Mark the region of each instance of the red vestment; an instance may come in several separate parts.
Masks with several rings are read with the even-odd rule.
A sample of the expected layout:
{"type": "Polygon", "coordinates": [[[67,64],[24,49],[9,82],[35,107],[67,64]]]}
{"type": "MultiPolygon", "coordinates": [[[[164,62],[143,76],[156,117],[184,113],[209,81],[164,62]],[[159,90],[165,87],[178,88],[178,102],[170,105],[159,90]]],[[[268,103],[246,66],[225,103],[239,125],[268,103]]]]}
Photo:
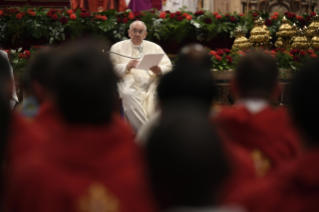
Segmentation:
{"type": "Polygon", "coordinates": [[[214,121],[218,125],[227,136],[230,143],[234,143],[242,147],[251,153],[255,150],[260,151],[265,157],[269,159],[271,168],[275,168],[280,166],[285,163],[297,158],[301,153],[301,148],[299,142],[299,137],[294,128],[285,109],[281,108],[274,109],[270,107],[266,107],[261,111],[255,114],[251,113],[245,106],[236,105],[236,106],[223,108],[214,121]]]}
{"type": "Polygon", "coordinates": [[[72,10],[81,9],[86,9],[90,11],[91,12],[99,12],[106,11],[111,9],[119,11],[124,11],[128,8],[127,7],[125,0],[71,0],[71,6],[72,10]]]}
{"type": "Polygon", "coordinates": [[[234,203],[242,205],[250,211],[255,212],[315,212],[319,211],[319,166],[317,162],[319,159],[319,151],[317,148],[306,153],[299,159],[288,166],[283,168],[280,172],[261,181],[242,185],[240,189],[229,198],[228,202],[234,203]]]}
{"type": "Polygon", "coordinates": [[[114,116],[111,123],[102,126],[84,125],[72,125],[64,122],[52,105],[48,104],[40,110],[39,116],[35,120],[36,124],[41,124],[50,137],[41,150],[15,168],[14,173],[10,178],[5,200],[6,206],[6,211],[33,212],[64,212],[89,211],[91,207],[114,208],[104,211],[135,212],[155,212],[154,203],[149,188],[141,153],[138,147],[134,142],[132,133],[120,117],[114,116]]]}
{"type": "Polygon", "coordinates": [[[9,129],[8,140],[8,146],[7,157],[6,161],[9,165],[6,167],[10,168],[23,161],[31,154],[39,148],[39,147],[46,139],[45,135],[39,128],[35,127],[30,123],[25,120],[17,113],[13,112],[11,118],[9,129]]]}

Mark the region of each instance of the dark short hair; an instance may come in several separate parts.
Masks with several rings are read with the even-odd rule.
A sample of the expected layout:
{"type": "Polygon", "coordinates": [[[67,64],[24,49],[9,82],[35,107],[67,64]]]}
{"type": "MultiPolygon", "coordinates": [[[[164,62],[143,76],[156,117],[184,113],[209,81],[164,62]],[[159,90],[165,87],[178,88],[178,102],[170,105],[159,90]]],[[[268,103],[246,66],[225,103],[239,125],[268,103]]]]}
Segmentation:
{"type": "Polygon", "coordinates": [[[272,93],[278,80],[278,76],[279,72],[275,59],[269,55],[265,53],[261,52],[254,52],[248,54],[239,60],[236,68],[235,75],[235,80],[238,86],[239,92],[242,97],[255,97],[268,98],[272,93]]]}
{"type": "Polygon", "coordinates": [[[306,65],[295,75],[290,89],[292,113],[296,123],[309,139],[312,144],[319,145],[319,136],[317,123],[319,118],[318,107],[319,109],[319,99],[317,95],[319,92],[319,73],[318,69],[319,65],[319,61],[317,61],[306,65]]]}
{"type": "Polygon", "coordinates": [[[188,99],[200,101],[205,103],[209,107],[212,103],[213,100],[216,96],[216,90],[215,83],[211,72],[199,71],[197,73],[195,69],[193,72],[189,71],[182,72],[173,70],[173,71],[163,76],[157,88],[157,92],[159,101],[163,105],[168,102],[183,99],[188,99]]]}
{"type": "Polygon", "coordinates": [[[54,66],[54,80],[53,87],[58,107],[68,122],[75,123],[80,123],[103,124],[109,122],[114,108],[116,96],[117,84],[117,78],[114,72],[113,67],[108,54],[102,53],[102,48],[110,47],[104,43],[101,46],[99,42],[92,40],[79,40],[79,41],[72,43],[60,50],[59,56],[54,66]]]}
{"type": "Polygon", "coordinates": [[[187,46],[182,49],[179,55],[176,63],[171,72],[167,74],[162,77],[159,84],[157,88],[157,92],[159,101],[162,106],[168,102],[183,99],[187,99],[194,100],[206,103],[209,108],[213,100],[216,96],[217,91],[211,70],[211,59],[208,54],[207,50],[198,44],[192,44],[187,46]]]}
{"type": "Polygon", "coordinates": [[[194,207],[214,205],[214,195],[218,192],[219,186],[229,173],[229,169],[220,140],[207,119],[198,116],[191,113],[184,113],[168,121],[159,123],[159,125],[152,133],[146,144],[146,153],[150,178],[152,187],[160,206],[164,209],[168,207],[179,206],[185,206],[194,207]]]}
{"type": "Polygon", "coordinates": [[[53,59],[56,55],[53,50],[47,49],[43,49],[45,50],[40,50],[29,62],[26,67],[24,79],[25,87],[32,90],[31,86],[31,82],[33,81],[37,81],[39,83],[43,86],[49,89],[49,88],[51,84],[52,77],[52,73],[50,73],[53,59]]]}

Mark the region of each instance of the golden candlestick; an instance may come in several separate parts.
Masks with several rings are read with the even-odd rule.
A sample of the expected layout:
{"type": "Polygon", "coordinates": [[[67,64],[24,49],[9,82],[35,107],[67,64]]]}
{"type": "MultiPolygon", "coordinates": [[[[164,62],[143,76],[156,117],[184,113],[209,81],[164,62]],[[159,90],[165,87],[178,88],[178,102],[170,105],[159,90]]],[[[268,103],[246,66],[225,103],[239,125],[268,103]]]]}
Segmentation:
{"type": "Polygon", "coordinates": [[[236,38],[232,47],[232,49],[237,48],[241,49],[242,50],[246,49],[251,48],[251,45],[248,40],[245,36],[245,33],[241,30],[243,29],[237,29],[235,32],[235,36],[236,38]]]}

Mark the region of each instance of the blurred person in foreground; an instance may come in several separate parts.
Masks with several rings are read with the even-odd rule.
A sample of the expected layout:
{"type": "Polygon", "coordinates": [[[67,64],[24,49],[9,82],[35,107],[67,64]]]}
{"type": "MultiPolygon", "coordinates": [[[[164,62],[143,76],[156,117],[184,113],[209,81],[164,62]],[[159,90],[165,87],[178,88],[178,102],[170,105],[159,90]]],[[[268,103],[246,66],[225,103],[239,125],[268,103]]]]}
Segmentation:
{"type": "Polygon", "coordinates": [[[49,134],[50,139],[42,145],[42,149],[16,168],[8,187],[6,203],[6,211],[58,212],[89,211],[95,208],[100,208],[104,211],[125,212],[149,212],[155,210],[151,195],[148,188],[144,166],[139,149],[133,141],[132,132],[114,112],[114,104],[116,97],[116,88],[117,78],[114,73],[113,66],[108,56],[101,51],[101,46],[94,41],[84,41],[79,41],[64,47],[59,53],[52,68],[54,72],[52,84],[53,101],[47,107],[46,113],[42,114],[43,125],[47,128],[55,127],[54,133],[49,134]]]}
{"type": "Polygon", "coordinates": [[[16,93],[16,91],[14,78],[12,66],[10,64],[7,52],[6,52],[2,50],[0,50],[0,56],[8,61],[8,62],[10,66],[10,71],[11,79],[13,84],[12,87],[13,85],[12,95],[10,99],[10,107],[12,110],[19,101],[16,93]]]}
{"type": "Polygon", "coordinates": [[[139,144],[144,145],[150,134],[155,127],[160,122],[163,117],[169,117],[165,114],[173,108],[169,106],[173,103],[176,107],[173,109],[177,112],[192,109],[195,103],[197,105],[192,112],[197,112],[206,118],[208,119],[213,100],[216,96],[216,89],[213,77],[211,73],[211,60],[205,48],[199,44],[192,44],[182,48],[172,72],[168,73],[162,77],[157,88],[159,110],[153,117],[140,128],[135,139],[139,144]],[[189,104],[190,101],[193,104],[189,104]]]}
{"type": "Polygon", "coordinates": [[[235,72],[234,80],[231,83],[231,90],[236,99],[235,105],[228,107],[223,107],[220,112],[214,119],[214,121],[228,141],[228,145],[232,148],[234,147],[241,150],[244,155],[246,151],[247,164],[251,160],[251,167],[255,170],[249,177],[262,177],[275,170],[282,167],[300,156],[301,150],[298,134],[296,133],[289,116],[284,108],[272,108],[269,103],[271,99],[276,97],[280,91],[278,80],[279,71],[275,60],[270,56],[261,52],[256,52],[245,56],[238,62],[235,72]]]}
{"type": "Polygon", "coordinates": [[[295,212],[315,212],[319,211],[319,165],[317,161],[319,160],[319,137],[317,123],[319,117],[318,113],[319,103],[319,99],[313,95],[319,92],[319,74],[318,69],[319,63],[317,60],[315,63],[307,64],[295,76],[291,86],[291,105],[293,113],[294,121],[298,127],[302,136],[304,153],[299,159],[284,167],[277,173],[266,180],[248,184],[243,184],[239,190],[230,198],[231,202],[236,202],[244,204],[246,208],[253,212],[280,212],[284,211],[295,212]],[[312,101],[307,105],[307,100],[312,101]]]}
{"type": "MultiPolygon", "coordinates": [[[[37,129],[33,128],[18,115],[15,111],[10,111],[10,118],[9,125],[7,129],[8,142],[6,154],[5,158],[6,166],[6,172],[10,172],[11,168],[17,164],[22,160],[23,161],[27,155],[33,151],[33,147],[35,146],[44,139],[43,134],[39,131],[37,129]]],[[[0,81],[1,91],[5,97],[9,107],[12,96],[14,92],[14,82],[12,79],[11,71],[11,67],[8,58],[4,57],[0,57],[0,81]]],[[[5,114],[1,117],[5,118],[5,114]]]]}
{"type": "Polygon", "coordinates": [[[24,84],[26,97],[23,101],[20,110],[22,116],[32,121],[37,114],[38,114],[40,106],[45,104],[52,99],[52,95],[50,90],[51,80],[52,77],[50,71],[51,64],[52,58],[56,57],[53,50],[45,49],[40,51],[31,59],[27,65],[25,72],[24,80],[24,84]]]}
{"type": "Polygon", "coordinates": [[[160,123],[151,134],[145,147],[151,184],[161,210],[167,212],[197,212],[201,211],[214,212],[239,212],[243,211],[240,207],[230,206],[220,206],[220,197],[219,193],[223,183],[228,177],[230,172],[230,168],[220,140],[211,125],[208,119],[189,112],[181,112],[176,115],[170,114],[173,118],[160,123]]]}
{"type": "Polygon", "coordinates": [[[4,164],[7,152],[8,132],[8,130],[10,122],[11,113],[8,101],[7,100],[4,90],[4,89],[1,85],[0,88],[0,112],[1,116],[0,121],[0,162],[1,166],[0,175],[0,202],[2,202],[3,197],[4,183],[5,185],[4,177],[4,173],[3,164],[4,164]]]}
{"type": "Polygon", "coordinates": [[[168,72],[173,68],[170,60],[160,46],[149,41],[144,40],[147,35],[147,29],[145,24],[141,21],[134,21],[130,26],[128,32],[130,39],[118,42],[112,46],[111,51],[117,53],[132,57],[139,57],[142,52],[143,56],[140,60],[125,58],[127,57],[111,54],[111,59],[114,65],[114,70],[121,80],[118,84],[119,95],[122,99],[122,102],[125,115],[133,129],[137,132],[142,125],[154,114],[156,101],[155,102],[156,88],[160,77],[168,72]],[[139,63],[146,54],[165,54],[158,66],[151,67],[148,71],[137,69],[139,63]]]}

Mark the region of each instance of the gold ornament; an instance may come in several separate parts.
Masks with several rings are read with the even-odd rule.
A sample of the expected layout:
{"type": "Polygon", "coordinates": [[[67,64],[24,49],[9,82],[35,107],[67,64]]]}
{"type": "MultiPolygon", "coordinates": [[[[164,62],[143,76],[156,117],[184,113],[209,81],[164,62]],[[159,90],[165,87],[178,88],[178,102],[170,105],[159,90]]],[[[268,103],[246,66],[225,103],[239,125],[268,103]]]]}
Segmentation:
{"type": "Polygon", "coordinates": [[[299,29],[296,34],[296,36],[294,40],[293,39],[293,44],[290,46],[295,49],[300,49],[305,50],[309,48],[309,45],[308,40],[303,31],[304,30],[299,29]]]}
{"type": "Polygon", "coordinates": [[[267,47],[269,43],[270,38],[269,33],[265,30],[263,28],[263,23],[262,19],[261,19],[254,21],[254,26],[251,32],[250,33],[251,37],[250,35],[249,41],[252,45],[254,47],[258,47],[260,46],[267,47]]]}
{"type": "Polygon", "coordinates": [[[278,38],[278,39],[275,44],[276,47],[284,48],[288,48],[290,47],[291,39],[295,34],[295,30],[293,30],[293,28],[289,23],[285,16],[284,16],[282,20],[281,26],[279,28],[279,32],[276,33],[276,35],[278,38]]]}
{"type": "Polygon", "coordinates": [[[314,36],[313,38],[312,38],[310,43],[312,48],[314,49],[318,49],[319,47],[319,29],[317,29],[313,32],[314,36]]]}
{"type": "Polygon", "coordinates": [[[248,40],[245,36],[245,33],[241,30],[243,29],[237,29],[235,32],[235,36],[236,38],[232,47],[232,49],[237,48],[241,49],[242,50],[247,49],[251,47],[251,45],[248,40]]]}
{"type": "Polygon", "coordinates": [[[307,32],[310,38],[313,38],[311,37],[315,36],[315,32],[314,34],[315,30],[317,30],[319,27],[319,16],[317,15],[313,17],[312,17],[311,21],[312,20],[310,25],[308,26],[308,30],[307,32]]]}

